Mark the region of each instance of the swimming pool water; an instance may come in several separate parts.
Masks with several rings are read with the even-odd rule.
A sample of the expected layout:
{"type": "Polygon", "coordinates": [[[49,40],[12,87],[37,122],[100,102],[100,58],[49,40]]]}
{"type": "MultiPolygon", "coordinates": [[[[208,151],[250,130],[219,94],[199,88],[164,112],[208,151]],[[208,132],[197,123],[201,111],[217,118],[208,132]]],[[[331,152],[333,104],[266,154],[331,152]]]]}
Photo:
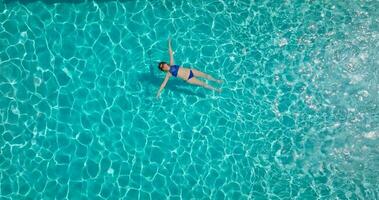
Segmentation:
{"type": "Polygon", "coordinates": [[[379,173],[379,11],[379,2],[374,0],[346,1],[295,1],[224,1],[220,0],[158,1],[37,1],[0,1],[0,186],[0,198],[7,199],[286,199],[378,199],[379,173]],[[168,61],[167,40],[171,36],[177,64],[195,68],[224,80],[221,94],[187,84],[177,79],[170,79],[159,100],[154,97],[165,75],[156,67],[160,60],[168,61]]]}

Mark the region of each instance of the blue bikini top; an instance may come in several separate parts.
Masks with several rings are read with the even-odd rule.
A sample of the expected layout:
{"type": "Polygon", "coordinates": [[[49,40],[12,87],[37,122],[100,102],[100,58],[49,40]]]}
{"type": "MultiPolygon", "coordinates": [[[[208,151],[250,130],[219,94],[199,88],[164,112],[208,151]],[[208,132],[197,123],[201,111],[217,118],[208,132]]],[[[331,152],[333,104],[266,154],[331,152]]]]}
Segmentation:
{"type": "Polygon", "coordinates": [[[169,71],[172,75],[176,77],[179,69],[179,65],[171,65],[169,71]]]}

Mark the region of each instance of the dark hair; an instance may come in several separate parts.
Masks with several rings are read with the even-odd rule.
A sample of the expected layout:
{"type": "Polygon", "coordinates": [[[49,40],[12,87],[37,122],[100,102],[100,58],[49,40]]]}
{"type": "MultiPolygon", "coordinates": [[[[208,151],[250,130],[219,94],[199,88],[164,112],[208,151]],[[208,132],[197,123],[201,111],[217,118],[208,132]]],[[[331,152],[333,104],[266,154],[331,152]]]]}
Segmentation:
{"type": "Polygon", "coordinates": [[[168,64],[165,62],[161,62],[158,64],[158,68],[162,71],[164,71],[162,68],[164,64],[168,64]]]}

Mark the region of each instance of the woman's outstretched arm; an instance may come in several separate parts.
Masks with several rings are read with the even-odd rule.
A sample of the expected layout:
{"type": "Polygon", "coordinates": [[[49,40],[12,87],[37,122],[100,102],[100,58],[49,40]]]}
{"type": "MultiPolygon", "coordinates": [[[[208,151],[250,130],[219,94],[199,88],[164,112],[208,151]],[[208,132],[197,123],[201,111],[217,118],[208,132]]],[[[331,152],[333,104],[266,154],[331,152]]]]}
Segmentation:
{"type": "Polygon", "coordinates": [[[171,75],[168,73],[166,73],[166,76],[160,87],[160,88],[157,93],[156,98],[159,98],[161,91],[163,90],[167,83],[171,75]]]}
{"type": "Polygon", "coordinates": [[[175,61],[174,63],[173,52],[171,46],[171,38],[169,38],[168,43],[169,52],[170,60],[170,65],[174,65],[175,61]]]}

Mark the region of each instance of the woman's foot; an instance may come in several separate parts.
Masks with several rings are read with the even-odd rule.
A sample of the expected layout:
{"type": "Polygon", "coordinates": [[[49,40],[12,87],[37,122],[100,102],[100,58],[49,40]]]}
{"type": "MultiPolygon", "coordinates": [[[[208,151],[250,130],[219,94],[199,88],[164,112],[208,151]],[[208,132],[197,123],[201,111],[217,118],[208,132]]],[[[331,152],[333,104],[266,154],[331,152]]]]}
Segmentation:
{"type": "Polygon", "coordinates": [[[224,81],[220,79],[215,81],[218,83],[220,84],[224,81]]]}
{"type": "Polygon", "coordinates": [[[220,88],[215,90],[220,93],[222,92],[222,89],[220,88]]]}

